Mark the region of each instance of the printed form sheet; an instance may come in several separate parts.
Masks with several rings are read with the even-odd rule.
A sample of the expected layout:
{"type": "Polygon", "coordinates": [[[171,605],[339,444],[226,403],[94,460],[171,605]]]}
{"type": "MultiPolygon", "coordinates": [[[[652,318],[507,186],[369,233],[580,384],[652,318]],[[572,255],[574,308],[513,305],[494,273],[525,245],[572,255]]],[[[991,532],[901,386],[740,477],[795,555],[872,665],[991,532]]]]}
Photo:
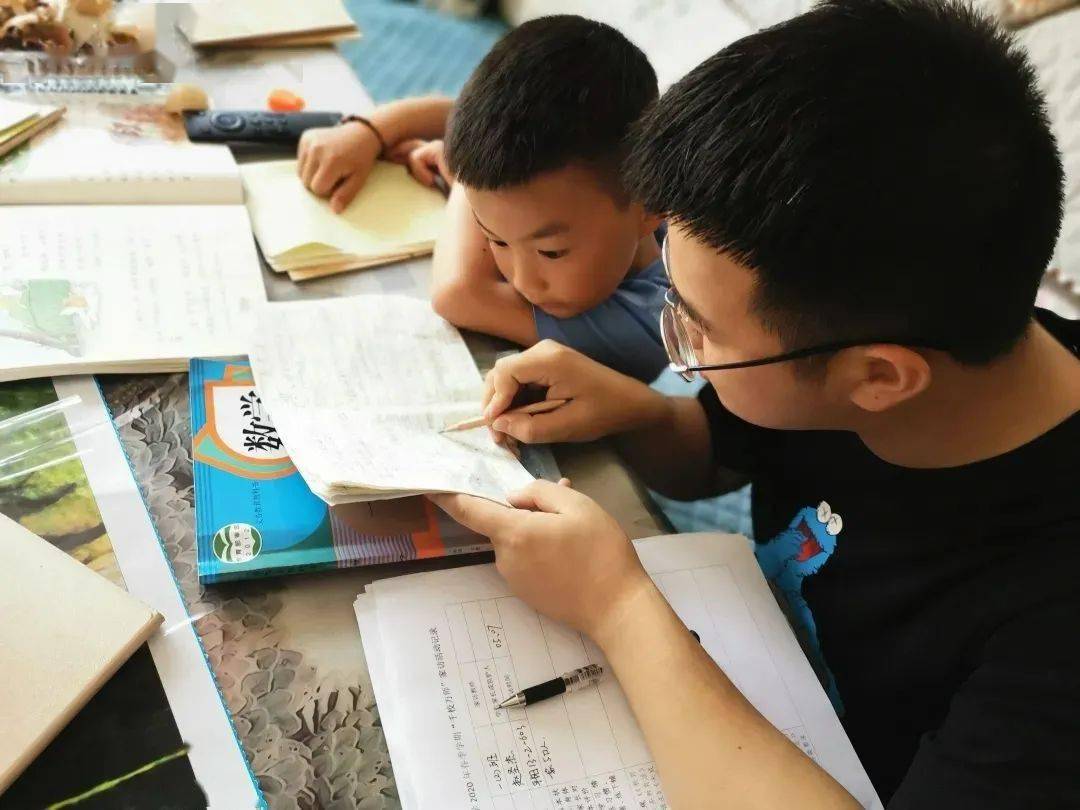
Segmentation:
{"type": "Polygon", "coordinates": [[[401,296],[368,295],[322,301],[279,303],[262,311],[250,357],[259,392],[295,464],[312,490],[330,504],[440,491],[464,492],[504,503],[506,495],[534,480],[513,455],[493,442],[485,428],[446,434],[439,431],[451,422],[477,415],[481,409],[482,379],[458,331],[432,312],[427,302],[401,296]]]}
{"type": "MultiPolygon", "coordinates": [[[[497,704],[523,687],[541,682],[587,663],[605,663],[598,648],[579,634],[538,614],[511,594],[490,564],[377,582],[356,601],[358,619],[404,806],[499,810],[661,810],[668,806],[648,748],[618,682],[610,676],[598,686],[524,708],[501,710],[497,704]]],[[[637,541],[640,556],[670,604],[742,692],[768,720],[841,782],[865,808],[882,807],[826,696],[769,591],[745,539],[718,535],[688,535],[637,541]]]]}

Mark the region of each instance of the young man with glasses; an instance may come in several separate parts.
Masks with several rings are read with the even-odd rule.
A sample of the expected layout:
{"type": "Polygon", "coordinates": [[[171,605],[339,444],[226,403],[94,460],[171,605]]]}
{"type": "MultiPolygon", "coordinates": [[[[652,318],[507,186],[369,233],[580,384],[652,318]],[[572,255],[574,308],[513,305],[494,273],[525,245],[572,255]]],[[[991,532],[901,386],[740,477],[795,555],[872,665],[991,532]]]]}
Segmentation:
{"type": "MultiPolygon", "coordinates": [[[[790,614],[882,799],[892,808],[1080,806],[1080,651],[1076,628],[1080,622],[1080,327],[1033,306],[1061,224],[1063,171],[1030,66],[1008,38],[963,6],[907,0],[833,0],[800,17],[732,44],[675,85],[639,125],[626,174],[631,191],[671,223],[664,253],[672,287],[661,326],[673,366],[688,378],[700,373],[709,383],[698,398],[667,398],[568,349],[547,342],[498,364],[488,381],[488,410],[495,433],[522,441],[576,441],[611,435],[649,486],[669,496],[698,498],[750,479],[758,560],[791,607],[790,614]],[[520,385],[539,384],[570,403],[547,415],[503,415],[520,385]],[[799,520],[822,522],[803,544],[789,542],[799,520]]],[[[572,488],[537,483],[505,507],[458,495],[435,500],[463,522],[493,537],[499,569],[522,599],[594,637],[613,665],[654,753],[672,807],[836,807],[853,805],[849,795],[762,718],[691,638],[644,572],[616,521],[572,488]]]]}

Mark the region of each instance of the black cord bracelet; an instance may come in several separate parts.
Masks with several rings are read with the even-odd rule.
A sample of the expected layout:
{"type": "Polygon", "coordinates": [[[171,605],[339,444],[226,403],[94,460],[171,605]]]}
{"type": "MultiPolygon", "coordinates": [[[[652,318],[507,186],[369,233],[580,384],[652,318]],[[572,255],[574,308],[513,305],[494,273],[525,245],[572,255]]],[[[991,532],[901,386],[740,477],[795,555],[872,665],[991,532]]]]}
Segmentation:
{"type": "Polygon", "coordinates": [[[387,144],[381,133],[378,129],[368,118],[358,115],[343,115],[339,123],[343,124],[351,122],[356,122],[360,123],[369,129],[375,136],[380,146],[380,150],[377,157],[381,159],[385,157],[388,151],[387,144]]]}

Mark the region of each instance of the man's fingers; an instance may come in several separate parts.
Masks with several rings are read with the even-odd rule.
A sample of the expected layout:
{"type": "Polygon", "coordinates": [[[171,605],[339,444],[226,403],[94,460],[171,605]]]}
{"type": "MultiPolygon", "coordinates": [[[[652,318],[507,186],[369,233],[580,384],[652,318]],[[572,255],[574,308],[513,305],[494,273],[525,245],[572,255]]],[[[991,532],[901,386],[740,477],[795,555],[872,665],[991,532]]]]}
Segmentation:
{"type": "Polygon", "coordinates": [[[548,413],[532,415],[526,414],[505,414],[496,418],[491,426],[493,430],[503,433],[520,442],[527,444],[557,443],[566,441],[574,435],[574,425],[578,421],[572,406],[572,402],[548,413]]]}
{"type": "Polygon", "coordinates": [[[545,340],[522,352],[502,358],[496,362],[486,381],[485,397],[491,391],[483,415],[490,421],[507,409],[522,386],[532,384],[549,388],[559,382],[557,378],[561,367],[566,362],[568,350],[553,341],[545,340]]]}
{"type": "Polygon", "coordinates": [[[587,497],[565,485],[557,484],[544,480],[537,480],[518,492],[511,495],[508,500],[514,508],[547,513],[563,514],[587,497]]]}
{"type": "Polygon", "coordinates": [[[516,511],[488,500],[468,495],[440,493],[434,493],[427,496],[430,500],[460,524],[482,535],[491,538],[494,543],[514,524],[516,511]]]}
{"type": "Polygon", "coordinates": [[[357,172],[346,178],[334,191],[330,199],[330,206],[335,213],[341,213],[355,197],[362,186],[366,178],[363,174],[357,172]]]}
{"type": "Polygon", "coordinates": [[[494,382],[495,374],[494,368],[485,374],[484,379],[484,389],[481,401],[486,416],[488,406],[495,392],[495,386],[494,382]]]}
{"type": "Polygon", "coordinates": [[[498,361],[485,380],[485,387],[484,398],[485,404],[483,415],[487,420],[491,420],[507,409],[513,400],[521,386],[508,362],[511,358],[506,358],[498,361]]]}

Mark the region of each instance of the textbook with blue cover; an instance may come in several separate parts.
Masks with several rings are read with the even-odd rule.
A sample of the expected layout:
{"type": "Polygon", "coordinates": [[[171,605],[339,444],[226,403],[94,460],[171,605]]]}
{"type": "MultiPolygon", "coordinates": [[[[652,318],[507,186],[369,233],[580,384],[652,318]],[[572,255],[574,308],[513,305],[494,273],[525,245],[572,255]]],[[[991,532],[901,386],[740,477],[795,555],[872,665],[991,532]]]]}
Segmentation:
{"type": "Polygon", "coordinates": [[[200,582],[207,583],[426,558],[490,550],[487,540],[454,522],[424,498],[416,497],[345,504],[331,507],[313,494],[293,465],[256,390],[248,360],[218,361],[195,359],[190,362],[190,399],[192,419],[192,449],[195,491],[198,571],[200,582]]]}

